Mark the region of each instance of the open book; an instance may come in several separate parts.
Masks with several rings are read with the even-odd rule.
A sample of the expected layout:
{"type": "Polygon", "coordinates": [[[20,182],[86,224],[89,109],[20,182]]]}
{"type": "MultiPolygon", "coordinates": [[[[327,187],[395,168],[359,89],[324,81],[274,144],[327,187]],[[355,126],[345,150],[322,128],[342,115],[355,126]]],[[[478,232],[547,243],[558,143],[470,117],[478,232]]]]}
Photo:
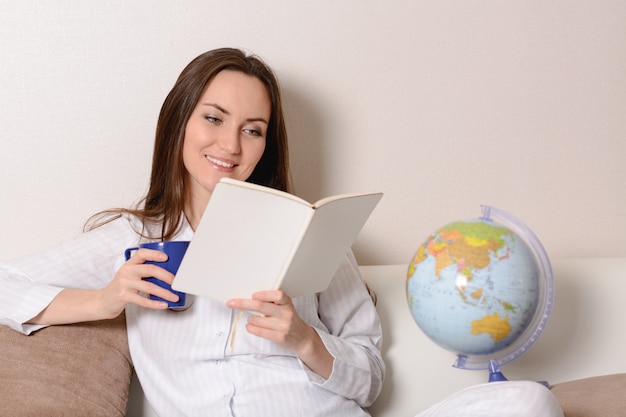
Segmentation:
{"type": "Polygon", "coordinates": [[[177,273],[173,285],[175,290],[223,301],[232,298],[248,298],[253,293],[260,290],[280,289],[292,297],[316,293],[326,289],[343,259],[383,194],[381,193],[342,195],[325,198],[313,204],[286,192],[241,181],[225,178],[217,184],[177,273]]]}

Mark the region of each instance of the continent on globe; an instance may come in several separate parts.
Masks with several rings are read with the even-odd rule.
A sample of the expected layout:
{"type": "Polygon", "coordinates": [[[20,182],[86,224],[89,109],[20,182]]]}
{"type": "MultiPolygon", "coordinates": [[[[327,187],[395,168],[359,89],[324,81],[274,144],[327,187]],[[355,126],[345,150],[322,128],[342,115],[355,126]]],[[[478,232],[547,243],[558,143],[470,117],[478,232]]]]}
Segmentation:
{"type": "Polygon", "coordinates": [[[489,334],[496,342],[503,339],[510,334],[511,328],[507,315],[502,319],[498,313],[494,313],[474,321],[471,324],[471,332],[475,335],[483,333],[489,334]]]}
{"type": "Polygon", "coordinates": [[[414,267],[429,256],[434,256],[436,263],[435,272],[438,277],[442,270],[451,265],[456,264],[461,273],[471,280],[471,271],[475,269],[482,269],[488,267],[493,253],[500,259],[506,259],[510,254],[510,248],[507,248],[507,252],[499,255],[498,251],[506,247],[505,236],[513,237],[513,232],[507,229],[482,223],[454,222],[438,230],[436,234],[431,235],[427,241],[420,247],[414,259],[410,264],[409,275],[414,267]]]}

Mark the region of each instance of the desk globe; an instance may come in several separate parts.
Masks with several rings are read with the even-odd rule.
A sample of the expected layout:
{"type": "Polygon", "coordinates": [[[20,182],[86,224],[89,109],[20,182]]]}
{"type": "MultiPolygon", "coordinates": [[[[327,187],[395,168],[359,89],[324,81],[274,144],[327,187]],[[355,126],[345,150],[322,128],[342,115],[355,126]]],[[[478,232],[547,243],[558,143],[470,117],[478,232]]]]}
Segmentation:
{"type": "Polygon", "coordinates": [[[482,206],[482,217],[450,223],[434,232],[419,248],[409,264],[406,283],[406,295],[411,314],[420,328],[434,343],[458,355],[453,366],[464,369],[489,370],[489,381],[507,380],[500,370],[500,366],[515,360],[532,347],[545,328],[551,312],[554,298],[554,284],[551,265],[542,245],[531,229],[513,215],[489,206],[482,206]]]}

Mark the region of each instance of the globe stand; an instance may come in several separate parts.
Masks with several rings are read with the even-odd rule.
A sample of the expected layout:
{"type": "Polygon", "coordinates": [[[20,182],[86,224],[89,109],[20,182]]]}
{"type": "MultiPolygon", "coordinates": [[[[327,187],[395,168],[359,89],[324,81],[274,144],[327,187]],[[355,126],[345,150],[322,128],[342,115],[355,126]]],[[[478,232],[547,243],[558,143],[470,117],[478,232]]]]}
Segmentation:
{"type": "MultiPolygon", "coordinates": [[[[491,361],[490,359],[488,364],[489,370],[489,375],[488,382],[499,382],[508,381],[508,380],[501,371],[497,362],[497,361],[492,359],[491,361]]],[[[454,365],[454,367],[461,368],[465,368],[465,364],[468,356],[462,355],[458,355],[457,361],[454,365]]],[[[535,381],[541,384],[550,389],[551,387],[547,380],[535,381]]]]}
{"type": "MultiPolygon", "coordinates": [[[[488,382],[509,381],[502,373],[496,360],[492,359],[488,361],[489,377],[488,382]]],[[[467,362],[468,356],[460,354],[457,356],[457,360],[453,366],[457,368],[463,369],[467,369],[467,362]]]]}
{"type": "MultiPolygon", "coordinates": [[[[509,381],[503,374],[500,370],[498,365],[495,360],[489,360],[489,373],[490,371],[488,382],[498,382],[509,381]]],[[[543,385],[550,390],[551,387],[547,380],[536,381],[536,382],[543,385]]]]}
{"type": "Polygon", "coordinates": [[[493,382],[508,381],[508,380],[503,374],[500,370],[498,365],[496,361],[494,360],[490,360],[489,363],[489,377],[488,382],[493,382]]]}

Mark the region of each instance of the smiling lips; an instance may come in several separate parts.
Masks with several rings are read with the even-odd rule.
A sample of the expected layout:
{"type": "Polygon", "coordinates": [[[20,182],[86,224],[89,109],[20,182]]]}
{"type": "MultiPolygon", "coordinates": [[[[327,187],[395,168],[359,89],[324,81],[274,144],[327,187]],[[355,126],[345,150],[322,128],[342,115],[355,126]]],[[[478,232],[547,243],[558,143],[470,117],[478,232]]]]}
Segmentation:
{"type": "Polygon", "coordinates": [[[220,160],[219,160],[207,155],[208,156],[205,156],[208,161],[217,166],[222,168],[231,169],[239,165],[231,163],[230,163],[220,160]]]}

